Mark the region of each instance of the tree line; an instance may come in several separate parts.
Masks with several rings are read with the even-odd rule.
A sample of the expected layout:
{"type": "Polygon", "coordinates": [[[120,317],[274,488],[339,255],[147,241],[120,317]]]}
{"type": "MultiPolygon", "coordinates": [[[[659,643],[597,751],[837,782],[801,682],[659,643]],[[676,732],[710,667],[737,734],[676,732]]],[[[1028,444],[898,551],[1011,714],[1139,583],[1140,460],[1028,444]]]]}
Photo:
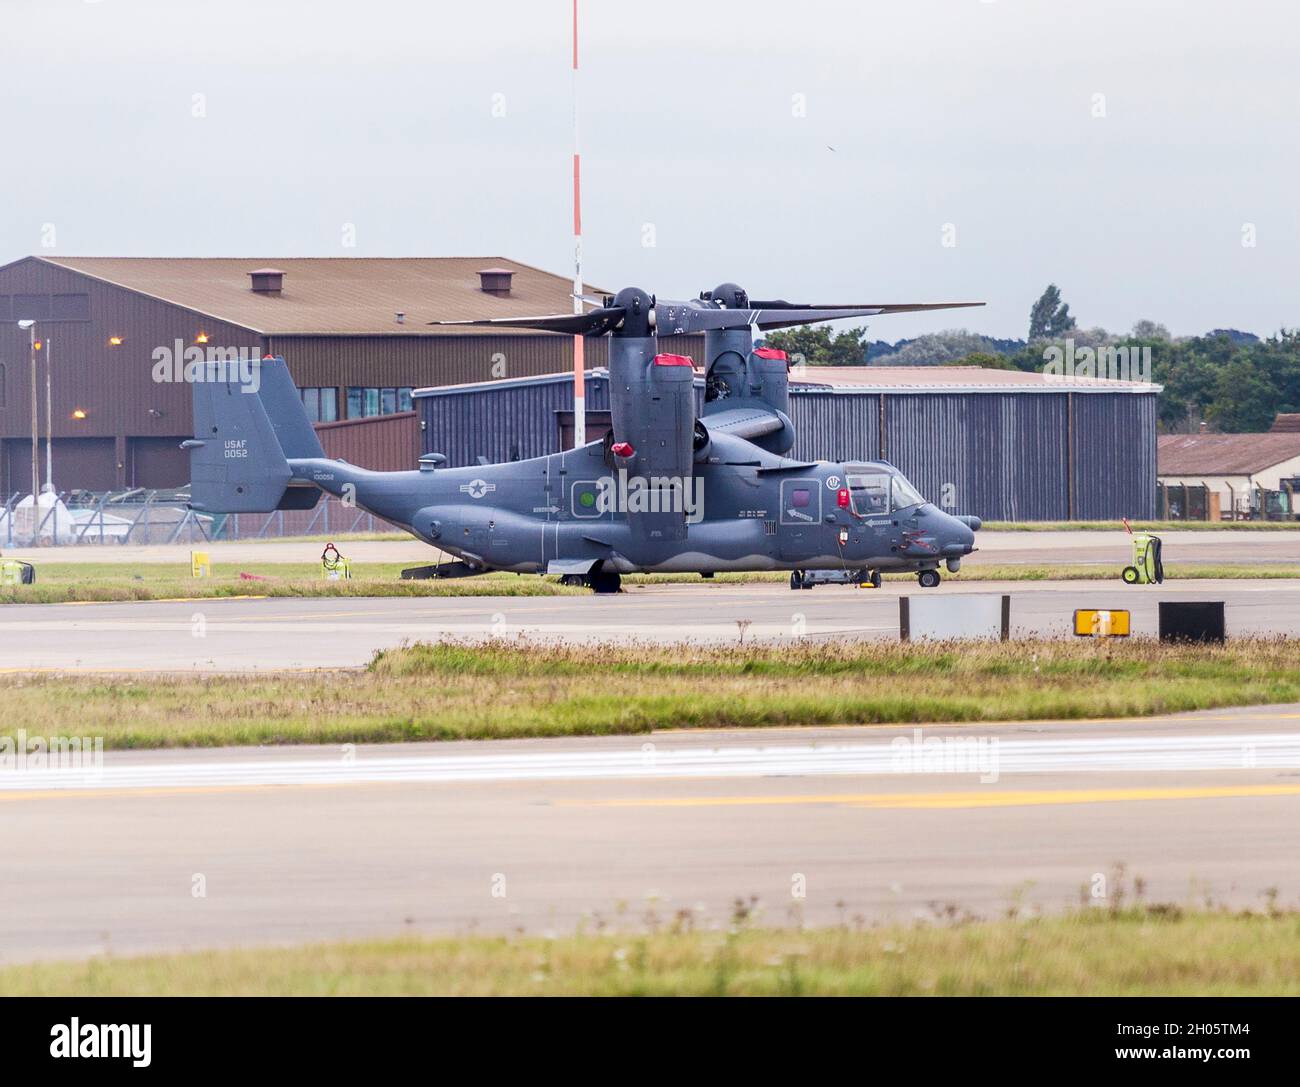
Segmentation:
{"type": "Polygon", "coordinates": [[[1158,407],[1161,429],[1167,432],[1195,433],[1204,422],[1209,429],[1226,433],[1267,431],[1278,412],[1300,412],[1300,330],[1282,329],[1268,339],[1235,329],[1214,329],[1200,336],[1173,337],[1163,325],[1147,320],[1137,322],[1127,335],[1118,335],[1101,328],[1079,328],[1054,283],[1033,303],[1026,339],[995,339],[960,328],[890,343],[869,340],[867,326],[834,333],[826,324],[769,333],[764,342],[811,366],[868,366],[964,365],[1043,372],[1047,350],[1070,339],[1076,348],[1128,347],[1131,353],[1149,347],[1152,381],[1163,386],[1158,407]]]}

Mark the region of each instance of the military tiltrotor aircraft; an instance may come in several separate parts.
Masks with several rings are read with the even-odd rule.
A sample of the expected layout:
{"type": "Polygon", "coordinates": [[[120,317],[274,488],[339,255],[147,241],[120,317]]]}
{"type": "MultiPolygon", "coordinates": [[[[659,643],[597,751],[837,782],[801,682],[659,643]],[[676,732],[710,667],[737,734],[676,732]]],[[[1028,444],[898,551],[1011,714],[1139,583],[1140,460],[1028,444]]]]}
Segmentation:
{"type": "Polygon", "coordinates": [[[923,588],[939,584],[941,563],[954,572],[973,547],[979,518],[950,516],[926,501],[895,467],[881,461],[833,463],[788,458],[796,436],[789,414],[788,365],[783,352],[753,347],[754,332],[842,318],[983,304],[807,305],[751,300],[731,282],[687,302],[662,302],[638,288],[626,288],[583,313],[438,323],[536,329],[572,335],[611,337],[608,365],[612,431],[603,439],[564,452],[508,463],[451,468],[437,452],[421,456],[417,471],[376,472],[326,458],[282,359],[269,357],[232,375],[218,362],[202,363],[193,383],[195,437],[183,444],[191,453],[191,507],[204,512],[255,512],[313,508],[323,490],[396,525],[455,559],[404,574],[456,578],[494,570],[557,575],[602,593],[618,592],[622,573],[791,570],[791,587],[810,585],[805,570],[847,570],[878,586],[882,571],[915,571],[923,588]],[[704,406],[698,412],[693,359],[659,352],[657,337],[704,332],[704,406]]]}

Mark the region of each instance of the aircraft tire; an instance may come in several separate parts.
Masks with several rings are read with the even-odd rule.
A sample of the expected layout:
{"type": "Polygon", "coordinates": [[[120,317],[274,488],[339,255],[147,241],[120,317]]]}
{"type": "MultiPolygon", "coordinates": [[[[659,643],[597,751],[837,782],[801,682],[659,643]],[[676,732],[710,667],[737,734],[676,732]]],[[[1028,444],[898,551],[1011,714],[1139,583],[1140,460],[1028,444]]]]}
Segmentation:
{"type": "Polygon", "coordinates": [[[801,572],[797,570],[791,572],[790,579],[790,586],[791,590],[798,590],[803,587],[802,582],[801,572]]]}
{"type": "Polygon", "coordinates": [[[937,570],[923,570],[918,573],[918,584],[923,588],[933,588],[938,586],[941,580],[941,576],[937,570]]]}

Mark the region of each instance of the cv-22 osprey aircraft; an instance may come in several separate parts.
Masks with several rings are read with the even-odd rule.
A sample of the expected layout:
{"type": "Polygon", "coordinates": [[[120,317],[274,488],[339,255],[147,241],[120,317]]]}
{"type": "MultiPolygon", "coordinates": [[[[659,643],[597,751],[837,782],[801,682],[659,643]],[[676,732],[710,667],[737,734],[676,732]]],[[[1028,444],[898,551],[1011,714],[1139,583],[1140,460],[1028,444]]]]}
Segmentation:
{"type": "Polygon", "coordinates": [[[983,304],[809,305],[750,300],[741,288],[729,282],[690,301],[660,301],[639,288],[626,288],[583,313],[438,323],[537,329],[569,335],[611,336],[608,367],[612,429],[605,438],[567,451],[508,463],[453,468],[436,452],[421,457],[417,470],[377,473],[325,456],[282,358],[266,358],[255,370],[231,376],[212,362],[193,384],[195,437],[183,444],[191,453],[191,507],[202,512],[256,512],[313,508],[323,490],[400,527],[455,559],[407,575],[453,577],[496,571],[558,575],[602,593],[617,592],[625,572],[791,571],[791,587],[810,585],[806,570],[843,570],[879,586],[881,571],[914,571],[922,587],[939,585],[941,564],[954,572],[973,547],[979,518],[950,516],[925,500],[894,466],[878,461],[835,463],[789,458],[796,436],[789,414],[788,363],[782,352],[753,347],[754,332],[835,319],[983,304]],[[693,359],[659,351],[658,336],[704,332],[705,398],[698,413],[693,359]]]}

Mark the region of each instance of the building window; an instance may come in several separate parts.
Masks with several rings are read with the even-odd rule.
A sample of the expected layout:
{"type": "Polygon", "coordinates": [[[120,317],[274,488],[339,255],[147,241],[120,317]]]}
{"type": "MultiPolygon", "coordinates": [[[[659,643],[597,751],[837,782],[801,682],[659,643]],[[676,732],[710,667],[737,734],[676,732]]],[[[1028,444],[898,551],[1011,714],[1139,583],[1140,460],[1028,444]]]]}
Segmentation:
{"type": "Polygon", "coordinates": [[[349,419],[391,414],[396,412],[412,410],[412,387],[354,387],[347,388],[346,401],[346,412],[349,419]]]}
{"type": "Polygon", "coordinates": [[[0,319],[51,321],[87,321],[91,319],[89,293],[31,293],[0,297],[0,319]]]}
{"type": "Polygon", "coordinates": [[[44,320],[50,317],[50,294],[14,294],[13,299],[13,320],[44,320]]]}
{"type": "Polygon", "coordinates": [[[306,387],[299,390],[304,407],[309,419],[313,422],[332,422],[338,419],[338,398],[337,389],[333,387],[306,387]]]}
{"type": "Polygon", "coordinates": [[[51,320],[85,321],[90,320],[90,298],[88,293],[65,293],[51,295],[51,320]]]}

